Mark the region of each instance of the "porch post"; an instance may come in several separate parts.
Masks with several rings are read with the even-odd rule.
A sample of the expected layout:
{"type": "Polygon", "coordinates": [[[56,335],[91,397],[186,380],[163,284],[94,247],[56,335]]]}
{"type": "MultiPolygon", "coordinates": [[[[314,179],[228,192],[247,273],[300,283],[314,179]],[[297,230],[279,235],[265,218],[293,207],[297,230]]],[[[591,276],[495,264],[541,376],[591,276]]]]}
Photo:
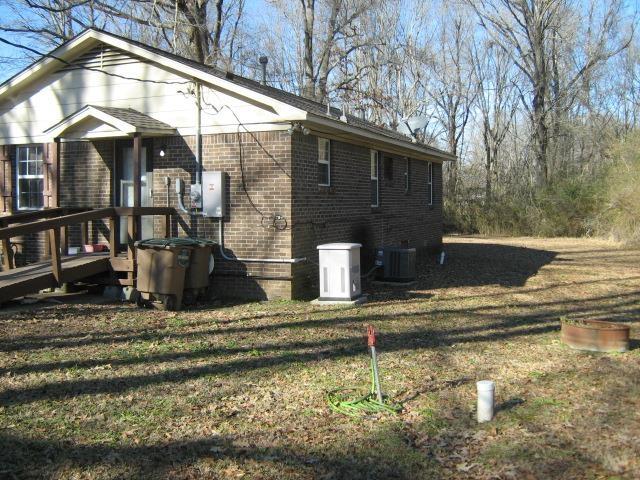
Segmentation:
{"type": "MultiPolygon", "coordinates": [[[[143,160],[142,157],[142,139],[140,133],[134,133],[133,144],[133,160],[134,164],[133,167],[134,207],[141,207],[141,164],[143,160]]],[[[136,225],[135,232],[135,240],[139,240],[141,232],[141,219],[139,216],[135,216],[135,221],[136,225]]]]}
{"type": "Polygon", "coordinates": [[[47,184],[45,188],[48,192],[49,199],[47,205],[50,208],[54,208],[59,206],[59,178],[60,138],[55,138],[53,143],[49,143],[47,146],[48,153],[47,157],[47,170],[46,174],[47,184]]]}
{"type": "Polygon", "coordinates": [[[13,194],[12,189],[14,181],[13,166],[10,156],[10,145],[2,145],[0,148],[0,185],[2,197],[2,212],[7,214],[12,212],[12,196],[13,194]]]}
{"type": "MultiPolygon", "coordinates": [[[[10,214],[12,209],[12,197],[13,171],[10,156],[10,147],[6,145],[0,145],[0,184],[1,202],[2,202],[0,214],[10,214]]],[[[1,241],[2,248],[3,270],[6,271],[12,269],[14,266],[13,254],[10,239],[6,238],[1,241]]],[[[9,225],[2,222],[1,224],[4,228],[9,225]]]]}

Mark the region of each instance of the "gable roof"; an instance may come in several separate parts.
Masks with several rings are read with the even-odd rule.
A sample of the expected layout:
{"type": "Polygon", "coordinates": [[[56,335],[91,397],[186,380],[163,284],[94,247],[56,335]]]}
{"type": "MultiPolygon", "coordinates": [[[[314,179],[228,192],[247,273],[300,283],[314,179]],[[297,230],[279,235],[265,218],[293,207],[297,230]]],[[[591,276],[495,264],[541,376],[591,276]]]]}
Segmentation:
{"type": "Polygon", "coordinates": [[[93,118],[112,126],[120,132],[124,134],[142,133],[160,135],[166,135],[175,134],[176,129],[165,123],[130,108],[121,108],[87,105],[86,106],[66,117],[56,124],[48,128],[45,132],[50,134],[54,137],[62,136],[64,132],[78,125],[89,118],[93,118]]]}
{"type": "Polygon", "coordinates": [[[92,28],[86,30],[44,56],[33,64],[0,85],[0,100],[6,95],[28,82],[59,69],[61,62],[68,67],[72,59],[81,54],[89,47],[101,42],[128,52],[171,69],[185,77],[195,78],[237,95],[249,96],[257,103],[276,111],[289,121],[315,121],[334,130],[343,131],[347,134],[357,134],[370,137],[373,143],[387,143],[440,160],[455,160],[455,156],[443,150],[417,142],[398,132],[387,128],[381,127],[352,115],[346,115],[346,122],[340,120],[341,110],[314,101],[205,64],[105,31],[92,28]]]}

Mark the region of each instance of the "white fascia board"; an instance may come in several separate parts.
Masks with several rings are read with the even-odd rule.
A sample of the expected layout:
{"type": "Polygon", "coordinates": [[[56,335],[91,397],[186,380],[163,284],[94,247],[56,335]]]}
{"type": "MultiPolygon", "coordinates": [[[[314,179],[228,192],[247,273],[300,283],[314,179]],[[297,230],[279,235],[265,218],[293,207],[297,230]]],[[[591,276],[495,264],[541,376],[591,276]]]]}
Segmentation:
{"type": "Polygon", "coordinates": [[[99,42],[90,33],[97,33],[90,30],[87,30],[72,40],[59,47],[40,59],[0,86],[0,100],[14,89],[19,88],[22,84],[31,82],[66,65],[57,58],[68,61],[97,44],[99,42]]]}
{"type": "MultiPolygon", "coordinates": [[[[286,131],[292,125],[288,122],[284,122],[282,123],[253,123],[243,124],[243,126],[238,129],[238,124],[230,124],[206,126],[201,127],[201,133],[205,135],[226,134],[245,133],[249,132],[253,133],[269,131],[286,131]]],[[[177,130],[177,134],[184,136],[189,136],[196,135],[197,131],[196,127],[179,127],[177,130]]]]}
{"type": "Polygon", "coordinates": [[[112,126],[124,134],[129,134],[134,133],[137,131],[135,126],[116,118],[90,106],[86,106],[77,112],[67,117],[61,121],[45,130],[43,133],[51,138],[55,138],[63,135],[66,130],[88,118],[94,118],[112,126]]]}
{"type": "Polygon", "coordinates": [[[48,54],[17,75],[0,86],[0,100],[15,89],[26,83],[30,83],[66,65],[53,57],[57,57],[65,61],[69,61],[101,42],[120,49],[165,67],[189,81],[196,79],[200,80],[219,89],[231,92],[237,96],[246,98],[275,112],[287,120],[296,121],[304,120],[307,112],[229,81],[225,80],[192,67],[186,64],[152,52],[124,40],[99,31],[89,29],[73,39],[48,54]]]}
{"type": "MultiPolygon", "coordinates": [[[[337,130],[349,136],[353,135],[362,138],[366,144],[372,148],[385,150],[385,146],[389,146],[389,153],[396,153],[408,156],[412,158],[438,162],[447,161],[454,161],[457,157],[447,152],[420,144],[415,144],[372,132],[339,120],[333,120],[320,116],[309,113],[307,116],[307,123],[311,129],[331,135],[337,130]]],[[[349,137],[342,136],[347,142],[349,137]]]]}
{"type": "Polygon", "coordinates": [[[306,117],[306,112],[242,86],[238,85],[202,71],[186,64],[152,52],[119,38],[114,37],[105,33],[91,30],[89,32],[94,39],[120,49],[168,68],[175,72],[179,75],[187,78],[191,77],[202,81],[218,88],[222,90],[226,90],[239,96],[251,99],[253,102],[261,104],[274,110],[280,115],[290,120],[302,120],[306,117]]]}

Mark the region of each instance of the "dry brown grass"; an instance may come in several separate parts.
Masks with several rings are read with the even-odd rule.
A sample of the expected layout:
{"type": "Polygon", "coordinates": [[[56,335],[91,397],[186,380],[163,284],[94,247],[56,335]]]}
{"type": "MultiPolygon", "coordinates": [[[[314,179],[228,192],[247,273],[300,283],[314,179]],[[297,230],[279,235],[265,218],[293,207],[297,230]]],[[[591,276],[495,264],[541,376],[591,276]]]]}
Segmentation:
{"type": "Polygon", "coordinates": [[[449,256],[445,267],[425,262],[417,286],[413,290],[374,289],[371,302],[359,308],[318,307],[298,301],[208,307],[179,313],[141,311],[128,305],[83,303],[13,310],[0,315],[0,472],[3,478],[640,478],[640,250],[622,249],[612,243],[580,239],[490,239],[454,237],[446,239],[449,256]],[[406,406],[403,415],[354,420],[329,412],[323,394],[333,387],[367,384],[367,359],[363,336],[365,323],[374,323],[380,332],[380,360],[385,390],[406,406]],[[632,325],[633,350],[624,354],[591,354],[571,350],[559,343],[559,316],[618,320],[632,325]],[[476,379],[495,379],[501,408],[493,422],[478,427],[473,418],[476,379]]]}

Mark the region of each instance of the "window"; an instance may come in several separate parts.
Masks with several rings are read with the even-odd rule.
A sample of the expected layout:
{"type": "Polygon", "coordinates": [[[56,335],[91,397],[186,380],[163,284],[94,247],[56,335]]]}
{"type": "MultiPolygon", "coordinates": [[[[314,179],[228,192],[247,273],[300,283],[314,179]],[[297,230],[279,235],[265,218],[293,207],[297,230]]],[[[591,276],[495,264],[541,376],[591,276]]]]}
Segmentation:
{"type": "Polygon", "coordinates": [[[384,156],[384,162],[383,160],[384,170],[384,179],[387,180],[392,181],[393,179],[393,157],[389,156],[384,156]]]}
{"type": "Polygon", "coordinates": [[[407,157],[405,157],[405,169],[404,173],[405,189],[405,193],[409,193],[410,191],[410,159],[407,157]]]}
{"type": "Polygon", "coordinates": [[[43,150],[41,146],[20,146],[16,148],[17,178],[17,188],[16,197],[18,209],[39,209],[44,207],[43,188],[44,179],[43,170],[43,150]]]}
{"type": "Polygon", "coordinates": [[[331,144],[329,139],[323,138],[318,138],[318,184],[321,186],[330,186],[331,162],[330,150],[331,144]]]}
{"type": "Polygon", "coordinates": [[[428,161],[427,166],[427,204],[429,205],[433,205],[433,163],[428,161]]]}
{"type": "Polygon", "coordinates": [[[371,207],[379,207],[379,181],[378,177],[379,169],[379,152],[372,150],[371,153],[370,176],[371,182],[371,207]]]}

